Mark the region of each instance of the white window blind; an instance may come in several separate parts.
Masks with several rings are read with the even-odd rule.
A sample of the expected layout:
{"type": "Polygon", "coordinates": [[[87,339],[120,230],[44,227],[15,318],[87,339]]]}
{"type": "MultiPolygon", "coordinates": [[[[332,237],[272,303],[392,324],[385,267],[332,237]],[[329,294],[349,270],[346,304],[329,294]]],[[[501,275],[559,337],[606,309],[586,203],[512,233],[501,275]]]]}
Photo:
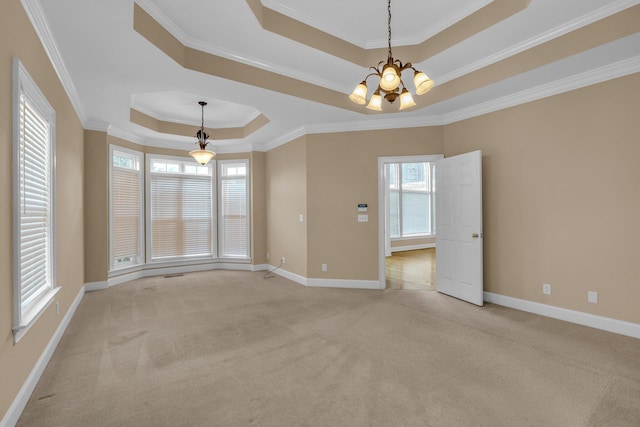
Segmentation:
{"type": "Polygon", "coordinates": [[[141,169],[141,154],[136,152],[118,150],[111,147],[111,252],[111,268],[115,269],[142,264],[142,191],[143,179],[141,169]]]}
{"type": "Polygon", "coordinates": [[[184,161],[157,159],[150,159],[150,198],[151,260],[188,257],[214,257],[213,236],[213,181],[212,166],[198,167],[184,161]]]}
{"type": "Polygon", "coordinates": [[[14,98],[17,102],[14,106],[14,301],[14,334],[16,342],[53,298],[55,291],[55,261],[54,257],[55,231],[55,184],[55,145],[54,141],[55,113],[19,61],[14,60],[14,98]]]}
{"type": "Polygon", "coordinates": [[[21,297],[23,311],[36,301],[39,295],[51,286],[52,281],[51,256],[51,204],[50,193],[51,171],[49,126],[39,115],[23,95],[20,100],[20,263],[21,297]]]}
{"type": "Polygon", "coordinates": [[[247,176],[248,168],[248,161],[235,161],[220,161],[219,193],[220,197],[219,241],[220,257],[249,257],[249,229],[247,176]]]}

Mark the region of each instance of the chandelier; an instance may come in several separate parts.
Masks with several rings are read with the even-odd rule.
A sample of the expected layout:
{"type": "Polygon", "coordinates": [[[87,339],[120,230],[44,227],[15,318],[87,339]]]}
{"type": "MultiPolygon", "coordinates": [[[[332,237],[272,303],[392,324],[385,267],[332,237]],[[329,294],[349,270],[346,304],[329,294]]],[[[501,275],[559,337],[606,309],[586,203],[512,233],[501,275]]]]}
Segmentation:
{"type": "Polygon", "coordinates": [[[414,77],[415,93],[418,95],[426,94],[434,86],[435,82],[424,73],[415,69],[410,62],[404,64],[399,60],[393,58],[391,46],[391,0],[388,0],[388,56],[387,61],[380,61],[377,67],[369,67],[373,72],[366,76],[364,80],[357,86],[349,97],[351,101],[357,104],[363,105],[367,102],[366,98],[367,94],[367,79],[372,76],[378,76],[379,80],[377,88],[371,97],[366,108],[377,111],[382,111],[382,98],[386,99],[389,103],[393,103],[400,96],[400,105],[399,109],[402,110],[416,105],[411,94],[406,87],[401,76],[403,71],[410,69],[414,71],[414,77]]]}
{"type": "Polygon", "coordinates": [[[212,151],[206,149],[208,142],[209,134],[205,131],[204,126],[204,108],[207,104],[207,102],[201,101],[199,103],[202,109],[202,118],[201,127],[196,134],[197,141],[195,143],[199,145],[200,149],[191,151],[189,153],[197,162],[204,166],[217,154],[212,151]]]}

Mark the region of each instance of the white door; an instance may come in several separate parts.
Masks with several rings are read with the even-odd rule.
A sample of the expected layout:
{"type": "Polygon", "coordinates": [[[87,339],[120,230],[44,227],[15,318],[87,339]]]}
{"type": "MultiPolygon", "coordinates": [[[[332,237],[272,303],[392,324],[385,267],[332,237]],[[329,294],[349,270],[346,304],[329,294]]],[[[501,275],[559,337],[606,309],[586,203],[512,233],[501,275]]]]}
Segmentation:
{"type": "Polygon", "coordinates": [[[439,292],[482,306],[483,302],[483,241],[482,218],[482,151],[472,152],[439,160],[436,164],[436,251],[436,285],[439,292]]]}

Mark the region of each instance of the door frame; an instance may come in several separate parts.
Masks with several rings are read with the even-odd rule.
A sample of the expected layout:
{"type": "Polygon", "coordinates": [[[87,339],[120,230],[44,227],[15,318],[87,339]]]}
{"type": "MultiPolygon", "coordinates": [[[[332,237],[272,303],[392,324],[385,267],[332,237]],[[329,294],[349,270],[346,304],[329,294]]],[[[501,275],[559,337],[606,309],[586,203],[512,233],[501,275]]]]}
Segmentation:
{"type": "Polygon", "coordinates": [[[378,243],[379,283],[379,289],[386,289],[386,248],[388,239],[386,237],[386,211],[385,188],[384,165],[388,163],[409,162],[434,162],[444,158],[444,154],[432,154],[428,155],[392,156],[378,157],[378,243]]]}

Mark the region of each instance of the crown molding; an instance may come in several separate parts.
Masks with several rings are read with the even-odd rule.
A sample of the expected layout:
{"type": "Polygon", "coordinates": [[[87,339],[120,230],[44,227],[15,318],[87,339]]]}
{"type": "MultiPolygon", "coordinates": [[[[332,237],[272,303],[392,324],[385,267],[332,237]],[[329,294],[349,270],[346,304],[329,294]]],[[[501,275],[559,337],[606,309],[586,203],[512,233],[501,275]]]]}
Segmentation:
{"type": "Polygon", "coordinates": [[[562,25],[558,26],[539,35],[528,39],[496,53],[441,76],[437,76],[436,83],[440,85],[493,64],[556,38],[593,23],[640,3],[640,0],[616,0],[602,7],[562,25]]]}
{"type": "Polygon", "coordinates": [[[259,151],[266,152],[292,141],[307,134],[304,125],[294,130],[284,134],[269,142],[262,144],[254,144],[253,147],[255,151],[259,151]]]}
{"type": "MultiPolygon", "coordinates": [[[[130,108],[134,109],[156,120],[172,123],[199,127],[201,123],[198,115],[195,121],[190,121],[182,120],[163,114],[159,114],[155,111],[150,110],[140,103],[132,102],[130,108]]],[[[251,107],[255,110],[241,120],[230,122],[232,121],[213,123],[205,123],[205,127],[213,129],[228,128],[241,128],[246,126],[262,114],[259,110],[254,107],[251,107]]]]}
{"type": "Polygon", "coordinates": [[[155,5],[149,0],[136,0],[134,1],[181,43],[185,46],[191,48],[238,62],[288,77],[310,83],[340,92],[350,93],[352,88],[308,74],[269,62],[243,55],[231,50],[190,37],[174,22],[155,5]]]}
{"type": "Polygon", "coordinates": [[[110,124],[106,122],[92,119],[90,119],[85,122],[84,126],[83,126],[85,130],[96,131],[107,132],[109,128],[110,124]]]}
{"type": "Polygon", "coordinates": [[[635,73],[640,72],[640,56],[636,56],[615,63],[600,67],[545,84],[479,104],[443,115],[442,125],[449,124],[504,109],[577,89],[635,73]]]}
{"type": "Polygon", "coordinates": [[[36,33],[42,44],[44,49],[64,88],[66,93],[69,98],[76,113],[83,126],[87,123],[87,116],[82,106],[78,93],[66,67],[58,48],[42,7],[38,0],[21,0],[24,9],[36,33]]]}
{"type": "MultiPolygon", "coordinates": [[[[386,48],[388,45],[388,40],[367,41],[366,39],[340,30],[330,24],[319,25],[317,21],[313,21],[309,16],[299,13],[294,9],[280,3],[276,0],[262,0],[261,2],[264,7],[279,13],[297,21],[343,40],[364,49],[386,48]]],[[[401,38],[395,38],[392,40],[394,47],[419,44],[432,37],[436,34],[463,19],[495,0],[476,0],[470,1],[468,5],[456,11],[428,28],[421,34],[413,37],[401,38]]]]}
{"type": "Polygon", "coordinates": [[[139,136],[135,134],[121,129],[113,126],[114,125],[109,125],[107,131],[107,135],[111,136],[126,140],[141,145],[149,145],[147,139],[139,136]]]}
{"type": "Polygon", "coordinates": [[[435,126],[443,125],[441,115],[433,115],[431,116],[405,117],[389,117],[372,120],[366,120],[346,122],[341,122],[318,124],[313,124],[305,126],[306,134],[314,134],[343,132],[360,131],[381,130],[405,128],[435,126]]]}

